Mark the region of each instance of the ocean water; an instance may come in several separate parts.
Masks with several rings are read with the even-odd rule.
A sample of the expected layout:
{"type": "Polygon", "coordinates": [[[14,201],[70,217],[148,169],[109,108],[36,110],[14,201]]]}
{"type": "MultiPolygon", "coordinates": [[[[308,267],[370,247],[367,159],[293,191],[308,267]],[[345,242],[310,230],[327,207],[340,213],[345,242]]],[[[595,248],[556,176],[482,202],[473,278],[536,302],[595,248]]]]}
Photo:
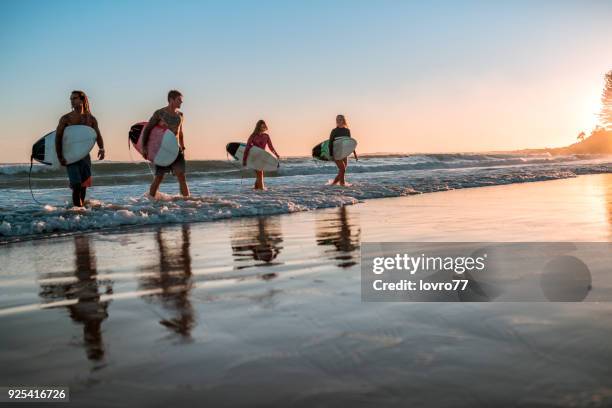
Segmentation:
{"type": "Polygon", "coordinates": [[[576,155],[567,156],[500,154],[418,154],[364,156],[358,161],[350,160],[347,179],[351,186],[345,187],[327,185],[336,173],[336,165],[305,158],[290,158],[282,161],[279,170],[266,175],[267,192],[252,191],[253,172],[242,169],[235,161],[225,160],[188,161],[188,181],[192,195],[189,199],[180,198],[175,177],[167,176],[157,200],[149,199],[147,192],[153,175],[149,165],[142,162],[100,162],[93,165],[94,185],[88,192],[89,204],[83,209],[71,207],[65,169],[35,164],[31,174],[32,191],[36,200],[32,198],[29,187],[29,164],[0,164],[0,242],[30,239],[49,235],[141,225],[212,221],[224,218],[280,214],[353,204],[370,199],[401,196],[464,188],[568,178],[581,174],[612,173],[612,156],[576,155]]]}
{"type": "MultiPolygon", "coordinates": [[[[364,243],[380,241],[558,241],[573,242],[612,241],[612,173],[538,183],[527,183],[367,201],[361,205],[275,216],[247,217],[218,222],[162,225],[43,239],[0,245],[0,378],[10,378],[13,384],[57,384],[70,387],[71,407],[131,407],[198,406],[204,401],[210,406],[277,406],[283,403],[300,407],[324,406],[507,407],[611,407],[612,302],[522,303],[431,303],[361,302],[360,254],[364,243]]],[[[612,289],[612,274],[603,274],[592,280],[593,292],[612,289]]]]}

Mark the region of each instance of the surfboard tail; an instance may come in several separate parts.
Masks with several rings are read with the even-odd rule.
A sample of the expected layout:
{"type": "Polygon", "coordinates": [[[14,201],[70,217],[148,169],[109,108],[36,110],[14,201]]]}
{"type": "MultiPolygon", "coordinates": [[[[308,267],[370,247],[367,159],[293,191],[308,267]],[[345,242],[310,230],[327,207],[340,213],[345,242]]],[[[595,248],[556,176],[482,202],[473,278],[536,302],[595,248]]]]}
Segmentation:
{"type": "Polygon", "coordinates": [[[141,134],[144,127],[144,123],[138,123],[132,126],[131,127],[128,136],[129,136],[129,140],[135,145],[137,144],[141,134]]]}
{"type": "Polygon", "coordinates": [[[232,142],[233,143],[228,143],[226,146],[226,150],[231,156],[235,158],[236,157],[236,153],[239,147],[240,147],[240,143],[232,142]]]}
{"type": "Polygon", "coordinates": [[[313,146],[312,153],[312,157],[317,159],[320,158],[321,152],[321,146],[320,144],[314,147],[313,146]]]}
{"type": "Polygon", "coordinates": [[[45,155],[45,140],[43,137],[42,139],[38,140],[32,147],[31,159],[33,159],[40,162],[44,161],[45,155]]]}
{"type": "Polygon", "coordinates": [[[52,165],[51,159],[46,156],[46,151],[48,139],[47,136],[54,132],[51,132],[39,139],[32,147],[32,151],[30,161],[35,160],[40,163],[48,165],[52,165]]]}

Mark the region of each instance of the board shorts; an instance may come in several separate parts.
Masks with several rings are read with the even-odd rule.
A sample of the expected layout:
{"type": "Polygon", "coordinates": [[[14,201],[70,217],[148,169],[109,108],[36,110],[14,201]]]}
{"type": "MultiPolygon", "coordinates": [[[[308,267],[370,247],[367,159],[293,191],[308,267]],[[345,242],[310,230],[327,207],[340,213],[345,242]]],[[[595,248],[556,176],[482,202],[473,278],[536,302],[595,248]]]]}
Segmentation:
{"type": "Polygon", "coordinates": [[[89,153],[86,157],[74,163],[68,164],[66,167],[69,180],[70,188],[91,187],[92,185],[91,160],[89,153]]]}
{"type": "Polygon", "coordinates": [[[185,173],[186,164],[183,152],[179,152],[178,156],[173,163],[167,166],[161,166],[155,165],[155,176],[161,176],[167,173],[171,172],[175,175],[178,173],[185,173]]]}

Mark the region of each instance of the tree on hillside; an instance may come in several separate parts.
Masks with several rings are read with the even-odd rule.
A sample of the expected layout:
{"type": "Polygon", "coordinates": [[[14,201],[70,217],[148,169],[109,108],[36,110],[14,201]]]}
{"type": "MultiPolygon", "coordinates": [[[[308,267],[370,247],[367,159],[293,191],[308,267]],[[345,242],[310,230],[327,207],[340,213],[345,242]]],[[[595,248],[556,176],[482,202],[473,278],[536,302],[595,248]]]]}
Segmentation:
{"type": "Polygon", "coordinates": [[[584,141],[586,135],[584,131],[583,131],[579,133],[577,137],[578,141],[584,141]]]}
{"type": "Polygon", "coordinates": [[[612,128],[612,70],[605,73],[605,81],[604,88],[602,92],[601,100],[602,104],[601,110],[599,114],[599,118],[602,126],[607,129],[612,128]]]}

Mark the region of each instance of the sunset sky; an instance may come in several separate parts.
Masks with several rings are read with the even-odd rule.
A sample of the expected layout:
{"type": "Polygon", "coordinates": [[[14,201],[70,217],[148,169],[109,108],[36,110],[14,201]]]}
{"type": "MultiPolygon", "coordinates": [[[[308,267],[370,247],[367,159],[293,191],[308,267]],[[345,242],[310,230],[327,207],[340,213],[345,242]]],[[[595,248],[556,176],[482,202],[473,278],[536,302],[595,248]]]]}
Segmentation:
{"type": "Polygon", "coordinates": [[[0,133],[0,163],[28,162],[32,142],[55,127],[60,116],[69,110],[69,93],[75,88],[87,92],[105,140],[109,160],[130,160],[126,136],[131,124],[148,118],[154,110],[165,105],[166,92],[174,87],[184,93],[185,137],[188,159],[225,159],[225,143],[245,140],[259,118],[266,119],[275,148],[283,156],[309,155],[311,147],[329,135],[336,113],[346,114],[360,153],[479,151],[570,145],[581,130],[588,132],[595,125],[604,73],[612,68],[612,1],[524,1],[500,2],[482,1],[282,1],[103,1],[99,2],[23,1],[4,4],[0,40],[3,55],[0,61],[0,116],[5,129],[0,133]]]}

